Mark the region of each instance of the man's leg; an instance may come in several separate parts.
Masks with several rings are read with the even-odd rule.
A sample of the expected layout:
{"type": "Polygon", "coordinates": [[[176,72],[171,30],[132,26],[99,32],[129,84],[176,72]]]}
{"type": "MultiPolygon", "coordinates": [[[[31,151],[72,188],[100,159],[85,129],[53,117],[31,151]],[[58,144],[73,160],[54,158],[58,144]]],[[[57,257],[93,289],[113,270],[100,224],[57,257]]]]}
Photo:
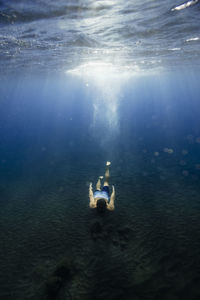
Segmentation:
{"type": "Polygon", "coordinates": [[[109,186],[109,180],[110,176],[109,167],[111,163],[108,161],[107,160],[106,166],[105,177],[104,186],[109,186]]]}
{"type": "Polygon", "coordinates": [[[99,190],[100,192],[101,188],[101,180],[103,177],[104,176],[99,176],[96,186],[96,190],[99,190]]]}

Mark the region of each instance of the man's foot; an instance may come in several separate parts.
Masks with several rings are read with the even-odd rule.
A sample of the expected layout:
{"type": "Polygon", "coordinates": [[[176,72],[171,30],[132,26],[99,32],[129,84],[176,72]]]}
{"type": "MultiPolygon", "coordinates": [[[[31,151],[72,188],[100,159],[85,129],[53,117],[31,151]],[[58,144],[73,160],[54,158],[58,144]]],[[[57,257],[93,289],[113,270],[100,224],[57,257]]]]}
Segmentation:
{"type": "Polygon", "coordinates": [[[108,161],[106,162],[106,166],[108,166],[112,164],[110,163],[112,162],[108,161]]]}

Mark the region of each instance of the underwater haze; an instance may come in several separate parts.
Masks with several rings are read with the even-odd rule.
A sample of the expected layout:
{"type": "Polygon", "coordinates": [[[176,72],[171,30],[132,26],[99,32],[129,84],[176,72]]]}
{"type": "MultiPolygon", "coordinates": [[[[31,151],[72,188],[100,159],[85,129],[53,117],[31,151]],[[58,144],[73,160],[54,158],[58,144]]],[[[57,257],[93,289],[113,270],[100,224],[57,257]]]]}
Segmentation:
{"type": "Polygon", "coordinates": [[[186,1],[152,1],[92,0],[54,1],[41,0],[33,1],[0,1],[0,243],[0,299],[8,300],[200,300],[200,147],[200,18],[200,5],[198,0],[186,1]],[[110,172],[110,185],[114,185],[116,190],[115,210],[100,214],[89,206],[89,183],[93,182],[93,190],[99,176],[104,175],[106,161],[111,161],[110,172]]]}

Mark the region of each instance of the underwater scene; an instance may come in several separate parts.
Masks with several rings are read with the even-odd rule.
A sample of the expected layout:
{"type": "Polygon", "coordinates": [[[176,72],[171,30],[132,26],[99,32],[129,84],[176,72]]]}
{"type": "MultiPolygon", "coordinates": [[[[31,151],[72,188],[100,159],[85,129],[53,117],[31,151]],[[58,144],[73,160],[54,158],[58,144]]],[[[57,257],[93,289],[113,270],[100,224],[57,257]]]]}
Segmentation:
{"type": "Polygon", "coordinates": [[[200,300],[200,121],[200,5],[198,0],[186,1],[156,1],[66,0],[6,1],[0,0],[0,257],[0,299],[5,300],[200,300]],[[99,211],[95,196],[97,189],[100,194],[103,184],[110,187],[105,211],[99,211]],[[115,195],[112,209],[108,209],[112,199],[114,185],[115,195]],[[102,176],[101,189],[97,184],[102,176]]]}

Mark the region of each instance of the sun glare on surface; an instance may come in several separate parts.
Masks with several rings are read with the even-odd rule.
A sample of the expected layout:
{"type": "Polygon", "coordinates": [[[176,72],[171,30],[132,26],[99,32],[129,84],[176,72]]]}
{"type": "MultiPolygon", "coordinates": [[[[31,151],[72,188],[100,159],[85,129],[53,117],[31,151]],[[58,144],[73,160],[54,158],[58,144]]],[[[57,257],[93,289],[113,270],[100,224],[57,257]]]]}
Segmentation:
{"type": "Polygon", "coordinates": [[[66,71],[66,73],[68,73],[72,74],[86,78],[94,78],[92,79],[96,81],[103,80],[107,80],[105,81],[121,76],[125,77],[124,76],[128,77],[129,74],[130,76],[130,71],[128,67],[117,67],[112,64],[113,63],[106,62],[102,62],[99,61],[95,62],[89,62],[85,64],[79,66],[71,70],[66,71]]]}

